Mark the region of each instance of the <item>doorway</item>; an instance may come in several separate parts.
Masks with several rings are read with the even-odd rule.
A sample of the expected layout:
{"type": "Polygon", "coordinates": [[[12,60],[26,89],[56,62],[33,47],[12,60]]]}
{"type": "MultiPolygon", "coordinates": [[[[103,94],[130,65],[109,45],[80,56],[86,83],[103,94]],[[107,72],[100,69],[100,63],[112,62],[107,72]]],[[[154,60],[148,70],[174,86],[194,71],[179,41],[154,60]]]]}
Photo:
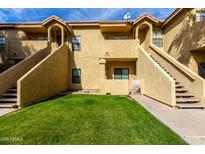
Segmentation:
{"type": "Polygon", "coordinates": [[[56,39],[56,43],[57,49],[60,45],[61,47],[61,35],[57,35],[56,39]]]}

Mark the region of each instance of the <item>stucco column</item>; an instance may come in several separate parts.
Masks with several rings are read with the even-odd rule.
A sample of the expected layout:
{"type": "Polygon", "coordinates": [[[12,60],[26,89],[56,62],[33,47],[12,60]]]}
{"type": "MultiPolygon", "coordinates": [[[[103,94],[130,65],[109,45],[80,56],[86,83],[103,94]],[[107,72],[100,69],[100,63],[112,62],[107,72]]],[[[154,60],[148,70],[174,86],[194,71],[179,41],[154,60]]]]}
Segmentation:
{"type": "Polygon", "coordinates": [[[135,34],[133,35],[135,35],[135,39],[139,42],[138,35],[138,28],[136,26],[134,29],[135,34]]]}
{"type": "Polygon", "coordinates": [[[64,29],[65,28],[61,27],[61,45],[63,45],[65,41],[64,40],[64,29]]]}
{"type": "Polygon", "coordinates": [[[100,78],[101,80],[106,79],[106,71],[105,67],[106,61],[104,58],[101,58],[99,64],[100,62],[100,78]]]}
{"type": "Polygon", "coordinates": [[[48,46],[51,46],[52,41],[51,34],[51,27],[49,27],[48,30],[48,43],[47,41],[48,46]]]}

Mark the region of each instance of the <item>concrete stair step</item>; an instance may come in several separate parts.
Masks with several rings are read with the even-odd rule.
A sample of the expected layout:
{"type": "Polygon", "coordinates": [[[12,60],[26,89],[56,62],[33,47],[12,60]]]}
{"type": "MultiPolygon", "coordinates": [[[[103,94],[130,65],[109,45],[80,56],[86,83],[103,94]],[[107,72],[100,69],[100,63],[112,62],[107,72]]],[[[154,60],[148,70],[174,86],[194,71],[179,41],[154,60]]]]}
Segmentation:
{"type": "Polygon", "coordinates": [[[12,102],[16,103],[17,101],[17,99],[15,98],[0,98],[0,103],[8,103],[12,102]]]}
{"type": "Polygon", "coordinates": [[[176,107],[180,109],[204,109],[204,105],[200,103],[184,103],[182,104],[177,104],[176,107]]]}
{"type": "Polygon", "coordinates": [[[12,89],[8,89],[7,91],[13,93],[17,93],[17,89],[13,88],[12,89]]]}
{"type": "Polygon", "coordinates": [[[17,107],[16,103],[0,103],[0,108],[16,108],[17,107]]]}
{"type": "Polygon", "coordinates": [[[177,98],[176,101],[176,103],[198,103],[201,101],[199,99],[193,98],[177,98]]]}
{"type": "Polygon", "coordinates": [[[174,88],[183,88],[184,86],[180,84],[178,84],[174,86],[176,87],[174,88]]]}
{"type": "Polygon", "coordinates": [[[11,98],[16,97],[17,97],[17,93],[6,93],[1,96],[6,97],[13,97],[11,98]]]}
{"type": "Polygon", "coordinates": [[[176,93],[176,98],[179,98],[181,97],[184,98],[182,97],[187,98],[194,97],[194,95],[193,94],[183,93],[176,93]]]}
{"type": "Polygon", "coordinates": [[[13,85],[13,88],[17,89],[17,85],[15,85],[17,84],[13,85]]]}
{"type": "Polygon", "coordinates": [[[176,93],[185,93],[189,91],[185,89],[180,88],[182,89],[176,89],[176,93]]]}

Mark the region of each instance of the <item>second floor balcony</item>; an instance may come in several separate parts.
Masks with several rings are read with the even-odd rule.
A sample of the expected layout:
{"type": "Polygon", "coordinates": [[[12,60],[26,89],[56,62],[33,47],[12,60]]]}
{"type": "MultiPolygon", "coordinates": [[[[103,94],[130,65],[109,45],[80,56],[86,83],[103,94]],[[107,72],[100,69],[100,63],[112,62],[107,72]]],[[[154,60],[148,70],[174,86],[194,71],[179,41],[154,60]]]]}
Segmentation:
{"type": "Polygon", "coordinates": [[[121,40],[104,40],[103,43],[103,53],[102,57],[107,58],[137,58],[138,49],[138,45],[139,43],[137,39],[123,39],[121,40]]]}

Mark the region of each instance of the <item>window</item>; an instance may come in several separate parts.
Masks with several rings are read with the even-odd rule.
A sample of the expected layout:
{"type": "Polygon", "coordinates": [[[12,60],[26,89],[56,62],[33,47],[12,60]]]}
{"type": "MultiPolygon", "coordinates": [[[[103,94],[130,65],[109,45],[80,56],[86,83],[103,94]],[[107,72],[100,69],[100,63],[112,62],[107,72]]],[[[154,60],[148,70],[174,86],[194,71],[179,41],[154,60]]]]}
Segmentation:
{"type": "Polygon", "coordinates": [[[199,63],[198,66],[198,73],[201,77],[205,79],[205,63],[199,63]]]}
{"type": "Polygon", "coordinates": [[[129,36],[127,35],[114,35],[113,38],[113,40],[124,40],[129,39],[129,36]]]}
{"type": "Polygon", "coordinates": [[[81,69],[72,69],[72,83],[80,83],[81,81],[81,69]]]}
{"type": "Polygon", "coordinates": [[[76,37],[72,37],[72,51],[80,51],[80,36],[74,36],[76,37]]]}
{"type": "Polygon", "coordinates": [[[129,69],[127,68],[114,68],[114,79],[129,79],[129,69]]]}
{"type": "Polygon", "coordinates": [[[0,52],[4,52],[5,51],[6,39],[4,36],[0,36],[0,52]]]}
{"type": "Polygon", "coordinates": [[[162,32],[158,31],[154,31],[153,34],[153,44],[157,46],[158,47],[163,47],[163,36],[162,32]]]}
{"type": "Polygon", "coordinates": [[[38,35],[37,38],[37,40],[48,40],[47,35],[38,35]]]}
{"type": "Polygon", "coordinates": [[[199,10],[201,11],[197,11],[196,14],[196,22],[199,22],[204,20],[205,18],[205,10],[199,10]]]}

